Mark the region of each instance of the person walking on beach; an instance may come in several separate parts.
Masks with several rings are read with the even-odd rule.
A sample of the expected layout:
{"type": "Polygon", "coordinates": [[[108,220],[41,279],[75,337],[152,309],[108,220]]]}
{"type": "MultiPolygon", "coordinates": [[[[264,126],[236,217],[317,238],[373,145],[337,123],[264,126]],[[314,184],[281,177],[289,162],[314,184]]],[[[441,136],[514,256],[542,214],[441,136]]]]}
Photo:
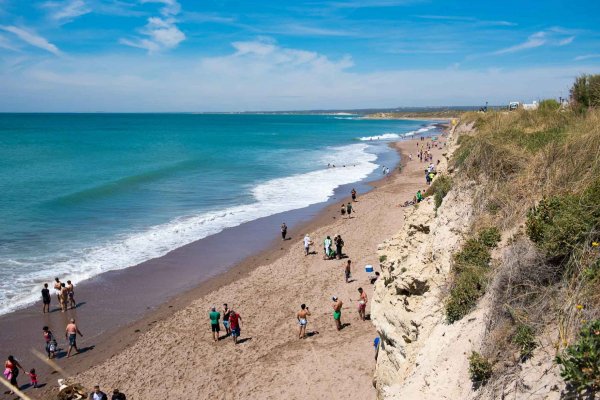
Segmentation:
{"type": "Polygon", "coordinates": [[[125,394],[119,391],[119,389],[114,389],[113,392],[113,396],[112,394],[111,400],[126,400],[126,398],[125,394]]]}
{"type": "Polygon", "coordinates": [[[43,336],[45,341],[45,349],[49,359],[51,359],[55,357],[55,353],[57,349],[57,343],[52,332],[49,329],[47,325],[42,328],[43,332],[43,336]]]}
{"type": "Polygon", "coordinates": [[[100,389],[99,385],[95,385],[94,388],[93,392],[89,394],[89,400],[108,400],[107,395],[103,392],[100,389]]]}
{"type": "Polygon", "coordinates": [[[83,336],[75,323],[75,319],[71,318],[69,323],[66,327],[65,336],[69,341],[69,346],[67,354],[67,358],[69,358],[73,348],[79,354],[79,349],[77,348],[76,339],[78,333],[82,338],[83,336]]]}
{"type": "Polygon", "coordinates": [[[34,388],[38,388],[38,382],[37,375],[35,369],[32,369],[28,372],[26,372],[30,379],[30,385],[34,388]]]}
{"type": "Polygon", "coordinates": [[[281,230],[282,240],[286,240],[287,230],[287,226],[284,221],[281,226],[281,230]]]}
{"type": "Polygon", "coordinates": [[[48,284],[46,283],[45,283],[43,288],[41,291],[43,306],[43,313],[50,312],[50,305],[51,299],[50,292],[48,288],[48,284]]]}
{"type": "Polygon", "coordinates": [[[214,341],[217,342],[219,339],[220,324],[219,322],[221,315],[217,310],[216,312],[216,307],[212,307],[210,312],[209,313],[209,318],[210,320],[212,333],[214,341]]]}
{"type": "Polygon", "coordinates": [[[348,283],[350,282],[351,272],[351,260],[348,260],[345,266],[345,270],[344,272],[345,278],[345,282],[348,283]]]}
{"type": "Polygon", "coordinates": [[[66,285],[67,290],[67,294],[68,298],[69,308],[72,309],[76,308],[76,303],[74,299],[74,286],[70,280],[67,280],[67,287],[66,285]]]}
{"type": "Polygon", "coordinates": [[[351,195],[353,203],[354,202],[356,202],[356,197],[357,193],[355,189],[353,188],[351,191],[351,195]]]}
{"type": "Polygon", "coordinates": [[[231,335],[231,331],[230,327],[229,318],[231,312],[228,308],[228,306],[226,303],[222,305],[224,306],[223,313],[223,320],[222,320],[226,333],[227,336],[231,335]]]}
{"type": "Polygon", "coordinates": [[[306,234],[303,240],[305,253],[305,256],[308,256],[310,251],[310,245],[314,244],[313,243],[311,240],[310,236],[307,234],[306,234]]]}
{"type": "Polygon", "coordinates": [[[230,311],[229,320],[231,332],[234,342],[236,345],[238,343],[238,339],[240,335],[241,331],[241,323],[242,319],[240,315],[232,309],[230,311]]]}
{"type": "Polygon", "coordinates": [[[336,328],[339,332],[342,328],[341,317],[341,312],[343,304],[343,302],[336,297],[338,296],[333,296],[332,299],[333,316],[336,327],[336,328]]]}
{"type": "Polygon", "coordinates": [[[359,294],[358,309],[359,316],[364,322],[366,318],[366,306],[368,299],[366,294],[367,293],[363,291],[362,287],[359,287],[358,290],[359,294]]]}
{"type": "Polygon", "coordinates": [[[301,304],[301,309],[297,314],[297,318],[299,325],[299,339],[304,339],[306,336],[306,329],[308,321],[307,320],[307,316],[310,316],[311,314],[308,308],[305,304],[301,304]]]}
{"type": "Polygon", "coordinates": [[[346,214],[346,211],[345,204],[342,203],[341,208],[341,215],[342,219],[346,214]]]}
{"type": "Polygon", "coordinates": [[[336,257],[339,259],[341,259],[343,254],[342,249],[343,251],[344,242],[340,235],[339,234],[334,237],[334,241],[336,248],[336,257]]]}
{"type": "Polygon", "coordinates": [[[351,203],[349,201],[346,206],[346,211],[348,215],[348,218],[350,218],[352,211],[353,213],[353,208],[351,203]]]}
{"type": "MultiPolygon", "coordinates": [[[[9,381],[11,385],[18,389],[19,387],[17,379],[19,373],[19,369],[26,371],[17,360],[11,355],[9,355],[5,363],[5,367],[3,375],[9,381]]],[[[9,394],[13,394],[12,390],[9,394]]]]}

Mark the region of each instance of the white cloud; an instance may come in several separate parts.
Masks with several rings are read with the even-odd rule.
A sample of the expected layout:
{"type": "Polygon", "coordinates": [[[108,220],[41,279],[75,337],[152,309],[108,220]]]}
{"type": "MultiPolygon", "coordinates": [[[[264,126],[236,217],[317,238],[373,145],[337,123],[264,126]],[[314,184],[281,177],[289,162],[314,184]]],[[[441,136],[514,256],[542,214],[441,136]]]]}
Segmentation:
{"type": "Polygon", "coordinates": [[[573,59],[576,61],[580,61],[597,58],[600,58],[600,53],[595,53],[597,54],[590,54],[578,56],[573,59]]]}
{"type": "Polygon", "coordinates": [[[517,52],[524,50],[538,47],[542,46],[547,43],[546,32],[541,31],[533,34],[528,37],[527,41],[520,44],[499,50],[493,53],[497,55],[503,54],[507,54],[517,52]]]}
{"type": "Polygon", "coordinates": [[[39,64],[26,63],[17,72],[0,66],[0,84],[5,95],[0,97],[0,111],[222,111],[311,109],[480,104],[485,101],[495,104],[503,104],[513,99],[529,101],[539,98],[555,97],[566,94],[574,78],[582,73],[600,72],[600,67],[591,65],[568,67],[489,69],[481,70],[458,68],[418,69],[360,72],[352,69],[352,58],[332,59],[323,54],[302,49],[284,47],[269,39],[263,38],[258,40],[234,42],[231,53],[222,57],[186,58],[164,55],[148,63],[143,55],[129,56],[105,55],[51,59],[39,64]]]}
{"type": "Polygon", "coordinates": [[[0,25],[0,29],[12,33],[18,37],[18,38],[32,46],[45,50],[56,55],[60,55],[60,50],[53,44],[46,39],[27,29],[21,28],[14,26],[4,26],[0,25]]]}
{"type": "Polygon", "coordinates": [[[145,49],[150,53],[171,49],[177,47],[180,43],[186,39],[185,34],[176,26],[177,20],[175,17],[181,10],[179,3],[175,0],[141,0],[142,3],[159,3],[164,5],[160,10],[161,17],[151,17],[147,19],[147,24],[139,32],[148,38],[133,37],[135,38],[123,38],[118,41],[121,43],[133,47],[145,49]]]}
{"type": "Polygon", "coordinates": [[[19,51],[19,49],[15,44],[10,42],[7,38],[2,35],[0,35],[0,48],[1,48],[13,51],[19,51]]]}
{"type": "Polygon", "coordinates": [[[558,27],[554,27],[547,30],[537,32],[529,36],[525,42],[493,52],[492,54],[497,55],[508,54],[549,45],[552,46],[564,46],[572,43],[576,37],[575,35],[568,36],[564,36],[572,32],[558,27]]]}
{"type": "Polygon", "coordinates": [[[575,36],[572,36],[568,37],[559,41],[558,44],[560,46],[568,45],[568,44],[572,43],[575,38],[575,36]]]}
{"type": "Polygon", "coordinates": [[[47,9],[49,12],[49,17],[54,20],[60,23],[67,23],[72,21],[76,18],[91,12],[91,8],[86,4],[84,0],[66,0],[62,1],[49,1],[42,4],[41,7],[47,9]]]}

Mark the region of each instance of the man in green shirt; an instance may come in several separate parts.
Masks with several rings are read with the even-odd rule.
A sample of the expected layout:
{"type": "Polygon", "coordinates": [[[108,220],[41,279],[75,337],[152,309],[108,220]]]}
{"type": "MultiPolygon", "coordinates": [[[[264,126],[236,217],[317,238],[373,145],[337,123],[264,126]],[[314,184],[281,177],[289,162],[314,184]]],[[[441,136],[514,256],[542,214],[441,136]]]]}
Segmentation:
{"type": "Polygon", "coordinates": [[[219,312],[217,312],[215,307],[212,307],[210,312],[209,315],[213,337],[215,342],[219,340],[219,335],[220,327],[219,322],[221,315],[219,312]]]}

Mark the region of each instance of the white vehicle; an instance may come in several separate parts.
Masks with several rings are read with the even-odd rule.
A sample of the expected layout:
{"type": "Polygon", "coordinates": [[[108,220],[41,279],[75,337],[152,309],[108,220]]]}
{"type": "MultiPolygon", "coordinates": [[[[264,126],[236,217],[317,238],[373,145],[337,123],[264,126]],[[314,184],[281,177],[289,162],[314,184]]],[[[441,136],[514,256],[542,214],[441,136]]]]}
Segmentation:
{"type": "Polygon", "coordinates": [[[509,111],[512,111],[518,109],[520,105],[520,102],[514,101],[509,103],[509,108],[508,106],[509,111]]]}

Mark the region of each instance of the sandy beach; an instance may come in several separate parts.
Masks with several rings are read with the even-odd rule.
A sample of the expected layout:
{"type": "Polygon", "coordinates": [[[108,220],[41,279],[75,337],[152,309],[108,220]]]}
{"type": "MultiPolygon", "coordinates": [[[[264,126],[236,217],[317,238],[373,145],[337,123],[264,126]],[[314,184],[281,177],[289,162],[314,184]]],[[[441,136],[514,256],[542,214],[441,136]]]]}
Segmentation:
{"type": "MultiPolygon", "coordinates": [[[[378,270],[377,245],[401,228],[404,209],[398,205],[413,197],[416,190],[426,188],[422,172],[427,164],[408,160],[407,154],[416,152],[418,141],[412,140],[394,144],[403,155],[402,172],[394,171],[391,176],[378,182],[374,190],[358,198],[352,218],[341,218],[337,205],[329,207],[317,220],[305,226],[306,232],[291,232],[294,240],[283,242],[279,249],[271,249],[269,255],[261,254],[266,262],[250,271],[234,271],[216,284],[215,289],[204,288],[205,293],[190,302],[178,298],[146,318],[121,330],[105,347],[58,363],[72,373],[84,370],[74,378],[89,388],[98,382],[106,391],[118,388],[134,400],[150,396],[160,398],[222,398],[226,399],[259,398],[374,398],[375,392],[372,384],[375,329],[369,321],[361,321],[357,313],[358,287],[363,287],[370,298],[373,290],[363,266],[370,263],[378,270]],[[235,345],[230,337],[215,343],[211,338],[208,312],[211,305],[221,306],[225,301],[242,316],[242,343],[235,345]],[[345,284],[343,269],[346,260],[323,260],[320,244],[325,236],[341,234],[345,242],[344,251],[353,262],[352,283],[345,284]],[[301,303],[307,303],[313,315],[309,319],[308,332],[316,332],[305,340],[298,340],[296,314],[301,303]],[[342,322],[347,325],[341,332],[336,331],[331,311],[331,295],[337,295],[344,303],[342,322]],[[304,233],[308,233],[314,241],[317,253],[305,257],[301,241],[304,233]],[[70,368],[69,363],[75,360],[79,368],[70,368]],[[116,354],[103,362],[108,354],[116,354]]],[[[434,161],[445,151],[434,149],[434,161]]],[[[48,377],[48,393],[55,380],[48,377]]]]}

